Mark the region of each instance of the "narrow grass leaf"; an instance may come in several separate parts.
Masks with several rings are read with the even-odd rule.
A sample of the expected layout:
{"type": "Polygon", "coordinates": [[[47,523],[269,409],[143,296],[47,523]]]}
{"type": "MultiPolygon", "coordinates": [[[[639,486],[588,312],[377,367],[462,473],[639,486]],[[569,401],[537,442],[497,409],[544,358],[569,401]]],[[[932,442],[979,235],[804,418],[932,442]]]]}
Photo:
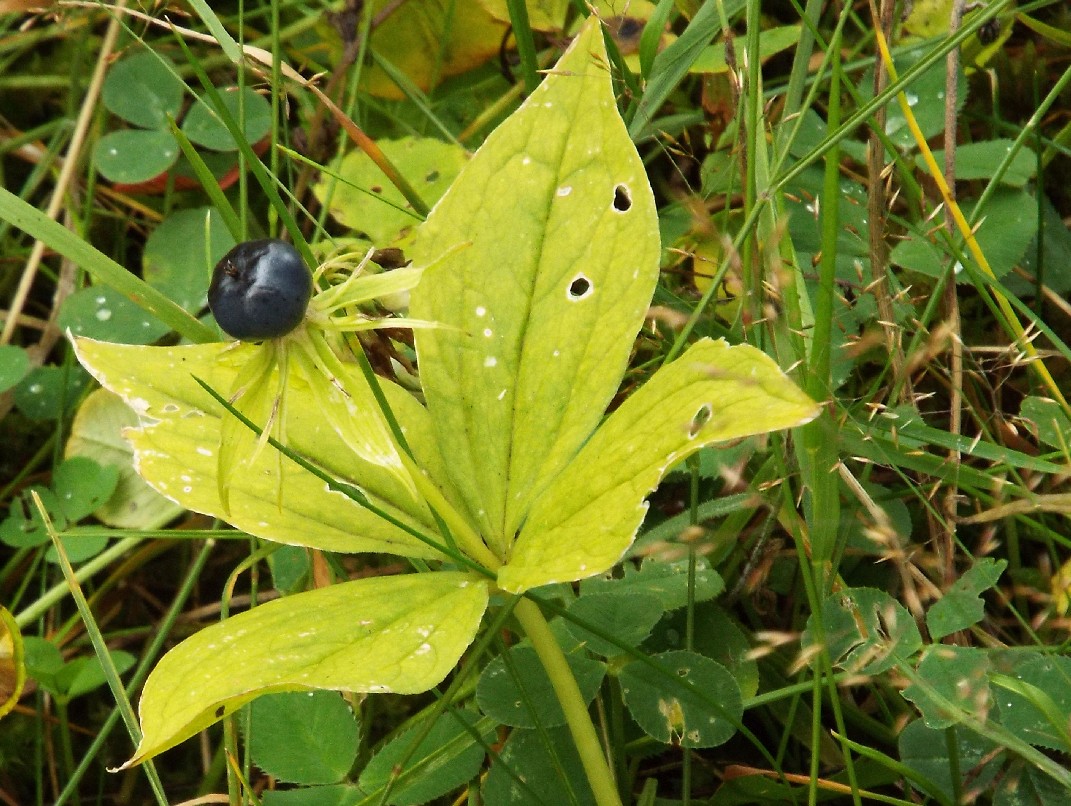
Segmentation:
{"type": "Polygon", "coordinates": [[[71,260],[99,281],[105,283],[132,300],[183,336],[195,342],[212,341],[217,337],[212,328],[198,321],[183,309],[77,235],[4,188],[0,186],[0,217],[47,245],[55,251],[71,260]]]}
{"type": "Polygon", "coordinates": [[[645,89],[629,128],[629,136],[637,141],[645,134],[659,108],[678,85],[715,36],[722,30],[722,13],[728,22],[744,8],[745,0],[726,0],[722,3],[704,3],[695,14],[679,38],[653,58],[645,89]]]}

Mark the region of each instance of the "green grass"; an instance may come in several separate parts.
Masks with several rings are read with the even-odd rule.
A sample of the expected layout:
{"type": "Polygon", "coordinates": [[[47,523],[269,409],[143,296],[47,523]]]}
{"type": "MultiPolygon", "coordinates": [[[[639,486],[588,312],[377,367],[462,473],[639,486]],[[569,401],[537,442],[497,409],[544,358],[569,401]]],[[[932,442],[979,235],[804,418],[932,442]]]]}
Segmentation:
{"type": "MultiPolygon", "coordinates": [[[[218,792],[239,803],[317,802],[501,802],[511,787],[523,803],[593,802],[583,770],[604,763],[616,778],[597,798],[642,803],[1063,803],[1071,786],[1068,511],[1071,243],[1071,70],[1064,3],[992,4],[968,13],[959,32],[912,39],[895,9],[891,46],[896,73],[874,92],[879,48],[869,7],[736,1],[645,5],[658,24],[629,23],[608,54],[619,106],[655,193],[662,239],[661,278],[619,399],[703,335],[757,346],[824,407],[808,426],[702,450],[668,475],[616,577],[543,592],[539,606],[496,596],[480,637],[445,683],[426,694],[259,700],[144,766],[108,773],[132,755],[138,731],[132,717],[144,679],[170,646],[250,604],[348,579],[392,575],[411,567],[402,560],[280,547],[146,495],[130,510],[132,479],[113,418],[73,356],[64,329],[130,344],[215,341],[216,326],[200,319],[209,268],[235,239],[286,235],[314,264],[381,225],[374,247],[410,246],[399,207],[430,208],[436,166],[392,141],[426,136],[475,150],[557,59],[566,41],[528,3],[497,2],[501,23],[474,21],[476,4],[449,4],[435,24],[456,37],[450,49],[422,48],[385,29],[422,3],[334,23],[309,4],[197,5],[182,25],[208,35],[196,38],[98,9],[62,7],[55,18],[9,14],[0,19],[0,293],[3,321],[0,356],[0,602],[25,640],[28,683],[0,726],[0,803],[174,803],[218,792]],[[106,79],[115,60],[146,52],[167,57],[185,88],[173,129],[192,187],[171,173],[153,193],[118,187],[97,171],[92,149],[106,133],[138,126],[114,112],[106,79]],[[220,125],[240,142],[220,152],[180,128],[186,107],[237,83],[264,92],[273,120],[260,152],[242,137],[244,107],[220,125]],[[539,647],[560,646],[554,691],[596,673],[588,737],[580,746],[546,713],[544,688],[515,644],[524,633],[539,647]],[[664,698],[722,721],[726,736],[689,750],[645,720],[644,705],[664,698]],[[976,246],[956,227],[924,153],[943,150],[946,130],[957,153],[956,197],[976,246]],[[728,28],[736,38],[724,72],[690,73],[728,28]],[[944,70],[950,52],[969,64],[952,108],[944,70]],[[75,591],[50,552],[49,529],[63,535],[75,591]],[[687,674],[651,659],[680,650],[695,653],[687,674]],[[269,61],[236,69],[240,44],[263,48],[269,61]],[[369,155],[355,170],[341,162],[356,137],[369,155]],[[773,48],[775,27],[800,26],[792,47],[773,48]],[[1000,36],[980,66],[974,60],[997,18],[1000,36]],[[108,471],[63,463],[86,449],[108,471]],[[322,760],[323,770],[296,768],[292,757],[322,760]],[[337,115],[291,69],[337,103],[337,115]],[[493,663],[508,687],[479,675],[493,663]]],[[[349,341],[375,370],[416,388],[409,331],[391,330],[349,341]]],[[[20,667],[0,631],[0,703],[20,667]]]]}

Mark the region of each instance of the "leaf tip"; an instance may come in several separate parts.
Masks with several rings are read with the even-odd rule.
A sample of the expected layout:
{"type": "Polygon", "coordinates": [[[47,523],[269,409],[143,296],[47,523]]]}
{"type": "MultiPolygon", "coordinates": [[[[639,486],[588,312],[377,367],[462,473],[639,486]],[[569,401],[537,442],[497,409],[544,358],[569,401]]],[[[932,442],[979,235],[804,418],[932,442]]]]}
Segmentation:
{"type": "Polygon", "coordinates": [[[150,754],[146,753],[143,748],[144,740],[141,741],[133,756],[117,767],[106,767],[107,773],[117,773],[125,771],[141,764],[149,758],[150,754]]]}

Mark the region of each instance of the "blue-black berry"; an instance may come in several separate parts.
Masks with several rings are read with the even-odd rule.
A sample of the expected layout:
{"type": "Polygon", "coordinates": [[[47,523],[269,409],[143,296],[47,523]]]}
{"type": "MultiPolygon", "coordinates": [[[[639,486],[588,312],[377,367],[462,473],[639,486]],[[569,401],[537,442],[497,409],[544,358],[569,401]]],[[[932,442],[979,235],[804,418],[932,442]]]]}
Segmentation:
{"type": "Polygon", "coordinates": [[[263,239],[241,243],[228,252],[214,269],[208,295],[209,307],[222,330],[236,339],[247,341],[260,341],[280,337],[294,330],[304,318],[312,292],[312,275],[298,252],[292,245],[277,239],[263,239]]]}

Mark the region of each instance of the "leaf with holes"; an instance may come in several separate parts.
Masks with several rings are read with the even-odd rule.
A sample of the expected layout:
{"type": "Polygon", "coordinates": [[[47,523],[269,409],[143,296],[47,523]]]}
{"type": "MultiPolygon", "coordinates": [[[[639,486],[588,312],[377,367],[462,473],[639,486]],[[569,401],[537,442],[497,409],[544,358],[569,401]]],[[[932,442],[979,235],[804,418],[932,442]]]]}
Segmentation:
{"type": "Polygon", "coordinates": [[[422,693],[442,680],[474,638],[488,601],[488,583],[464,573],[443,572],[356,580],[271,601],[198,632],[167,653],[148,678],[139,704],[143,736],[134,757],[123,766],[136,764],[183,741],[265,692],[326,689],[353,692],[422,693]]]}
{"type": "Polygon", "coordinates": [[[534,497],[558,475],[592,432],[619,385],[658,277],[659,237],[654,201],[642,163],[617,112],[601,33],[596,20],[587,24],[554,70],[516,113],[491,135],[420,228],[413,249],[416,264],[429,264],[453,247],[461,247],[428,269],[422,283],[412,293],[413,318],[442,322],[444,327],[416,332],[422,380],[443,456],[453,469],[453,481],[491,547],[504,556],[534,497]]]}
{"type": "MultiPolygon", "coordinates": [[[[418,230],[407,253],[425,274],[412,293],[412,316],[435,326],[417,330],[416,343],[426,407],[396,383],[380,382],[412,455],[385,428],[365,380],[322,339],[309,346],[321,328],[346,326],[344,315],[323,321],[344,284],[321,290],[303,329],[263,345],[221,344],[150,348],[76,340],[77,357],[138,412],[142,424],[130,433],[139,472],[171,498],[268,540],[335,551],[376,551],[441,560],[440,553],[419,538],[456,537],[461,551],[500,572],[499,587],[514,593],[557,580],[576,580],[611,568],[631,543],[645,510],[644,499],[673,464],[708,443],[803,424],[818,407],[788,380],[773,361],[752,347],[702,340],[654,377],[600,425],[607,407],[618,391],[656,283],[660,253],[657,215],[642,163],[618,114],[599,22],[591,17],[544,83],[490,136],[418,230]],[[272,429],[293,452],[282,458],[273,445],[220,462],[239,433],[226,409],[198,381],[232,400],[262,428],[278,410],[272,429]],[[393,516],[389,523],[354,502],[350,496],[366,498],[393,516]],[[286,405],[275,408],[273,398],[283,384],[278,367],[286,367],[286,405]]],[[[441,680],[472,639],[487,603],[488,581],[455,572],[349,582],[271,602],[188,638],[164,658],[147,682],[142,702],[144,738],[131,765],[174,745],[260,694],[277,690],[422,691],[441,680]]],[[[670,726],[698,746],[725,739],[691,723],[692,706],[670,702],[670,726]]],[[[712,677],[735,691],[734,710],[741,700],[728,671],[709,675],[701,658],[674,673],[704,672],[688,690],[712,677]]],[[[398,271],[374,277],[397,290],[398,271]]]]}
{"type": "Polygon", "coordinates": [[[716,662],[691,651],[671,651],[650,658],[650,664],[636,660],[623,668],[620,675],[622,694],[632,716],[644,731],[659,742],[679,744],[684,747],[714,747],[728,741],[734,734],[744,711],[739,687],[729,671],[716,662]]]}
{"type": "Polygon", "coordinates": [[[499,573],[499,586],[514,593],[558,581],[570,581],[605,571],[616,563],[631,544],[648,508],[645,500],[671,466],[708,444],[802,424],[815,417],[818,407],[783,374],[772,359],[753,347],[703,339],[661,370],[614,412],[534,502],[506,565],[499,573]]]}
{"type": "Polygon", "coordinates": [[[816,415],[817,407],[759,350],[704,340],[655,377],[591,436],[618,389],[657,280],[660,248],[654,200],[640,159],[617,112],[597,19],[591,20],[541,86],[516,113],[491,135],[418,231],[412,252],[418,264],[431,264],[412,296],[412,316],[444,325],[416,333],[422,381],[439,448],[455,491],[488,546],[506,562],[498,583],[514,593],[555,581],[571,581],[604,571],[618,561],[631,542],[647,508],[643,501],[672,464],[711,442],[799,425],[816,415]]]}
{"type": "Polygon", "coordinates": [[[906,661],[922,647],[922,639],[914,620],[906,608],[885,591],[863,587],[842,590],[827,597],[823,603],[821,615],[811,615],[801,643],[806,648],[815,649],[818,634],[815,629],[815,620],[821,618],[825,645],[833,664],[859,674],[876,675],[906,661]]]}

